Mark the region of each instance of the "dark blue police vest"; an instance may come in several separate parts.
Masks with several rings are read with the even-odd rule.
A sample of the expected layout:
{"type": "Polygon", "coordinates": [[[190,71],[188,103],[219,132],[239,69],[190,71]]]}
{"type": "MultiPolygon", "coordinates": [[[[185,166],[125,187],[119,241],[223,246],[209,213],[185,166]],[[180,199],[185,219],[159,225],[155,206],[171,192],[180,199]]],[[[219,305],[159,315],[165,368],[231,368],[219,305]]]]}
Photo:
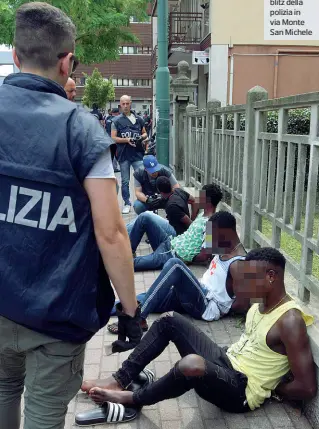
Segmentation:
{"type": "MultiPolygon", "coordinates": [[[[134,125],[125,115],[121,114],[113,119],[113,123],[117,130],[117,136],[121,138],[135,138],[141,136],[144,125],[144,122],[142,118],[136,115],[135,115],[137,120],[134,125]]],[[[127,144],[117,144],[117,157],[119,162],[127,160],[132,161],[138,161],[143,159],[144,152],[139,152],[134,147],[127,144]]]]}
{"type": "Polygon", "coordinates": [[[56,83],[38,76],[21,73],[7,77],[0,89],[0,241],[1,245],[0,260],[0,315],[38,332],[66,341],[83,343],[90,339],[97,331],[107,323],[114,300],[114,294],[96,243],[89,201],[83,186],[83,181],[100,155],[112,142],[100,125],[96,118],[66,99],[65,91],[56,83]]]}

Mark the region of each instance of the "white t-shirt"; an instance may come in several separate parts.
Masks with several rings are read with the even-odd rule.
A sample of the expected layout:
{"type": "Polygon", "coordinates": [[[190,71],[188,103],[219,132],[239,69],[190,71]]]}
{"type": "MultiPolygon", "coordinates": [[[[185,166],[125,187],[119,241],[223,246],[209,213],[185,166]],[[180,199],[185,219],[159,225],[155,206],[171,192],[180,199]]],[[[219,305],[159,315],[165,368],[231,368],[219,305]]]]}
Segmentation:
{"type": "Polygon", "coordinates": [[[131,112],[131,114],[127,116],[127,117],[134,126],[137,121],[136,117],[131,112]]]}
{"type": "Polygon", "coordinates": [[[86,178],[111,178],[115,179],[115,177],[112,160],[111,157],[111,152],[109,147],[106,151],[102,153],[102,154],[93,166],[86,178]]]}

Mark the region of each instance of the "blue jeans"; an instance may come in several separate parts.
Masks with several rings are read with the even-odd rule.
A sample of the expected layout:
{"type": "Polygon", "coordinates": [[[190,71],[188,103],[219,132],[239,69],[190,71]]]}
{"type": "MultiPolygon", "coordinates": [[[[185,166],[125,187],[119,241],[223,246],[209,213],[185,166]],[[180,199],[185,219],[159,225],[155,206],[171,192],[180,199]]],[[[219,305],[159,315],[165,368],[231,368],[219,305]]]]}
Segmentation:
{"type": "Polygon", "coordinates": [[[206,296],[207,292],[206,288],[202,286],[194,275],[180,259],[176,258],[171,258],[164,266],[159,276],[147,292],[137,296],[137,300],[141,303],[142,307],[141,317],[145,320],[150,313],[163,313],[169,311],[175,311],[181,313],[186,313],[196,319],[200,320],[202,315],[205,311],[207,304],[206,296]]]}
{"type": "Polygon", "coordinates": [[[133,207],[136,214],[138,215],[148,210],[146,204],[138,200],[137,200],[133,203],[133,207]]]}
{"type": "Polygon", "coordinates": [[[124,160],[126,161],[120,161],[121,178],[122,186],[121,193],[122,191],[122,197],[125,205],[131,205],[130,198],[129,184],[130,180],[130,170],[131,166],[133,167],[134,171],[143,165],[143,161],[141,160],[132,161],[128,160],[124,160]]]}
{"type": "Polygon", "coordinates": [[[170,239],[170,236],[176,237],[176,230],[170,225],[168,221],[157,215],[148,211],[141,214],[135,219],[127,225],[127,228],[131,242],[132,252],[135,252],[142,239],[144,234],[146,233],[150,242],[153,252],[149,255],[134,258],[134,271],[142,271],[153,270],[162,268],[166,261],[172,258],[170,239]]]}

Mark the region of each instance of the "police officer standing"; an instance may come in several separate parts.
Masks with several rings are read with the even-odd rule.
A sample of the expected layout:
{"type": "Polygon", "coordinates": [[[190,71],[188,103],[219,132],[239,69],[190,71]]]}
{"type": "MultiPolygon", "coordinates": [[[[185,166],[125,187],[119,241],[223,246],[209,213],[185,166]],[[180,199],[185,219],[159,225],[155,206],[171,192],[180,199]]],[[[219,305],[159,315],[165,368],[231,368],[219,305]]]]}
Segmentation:
{"type": "Polygon", "coordinates": [[[114,119],[112,125],[112,137],[117,145],[117,155],[120,166],[122,186],[122,196],[124,203],[123,214],[129,214],[131,207],[129,186],[130,178],[130,170],[132,165],[134,171],[142,165],[143,156],[145,152],[145,148],[141,141],[147,139],[147,134],[145,130],[143,119],[135,114],[131,109],[131,97],[125,95],[120,98],[120,104],[122,112],[119,116],[114,119]]]}
{"type": "Polygon", "coordinates": [[[110,152],[112,142],[96,119],[82,108],[69,101],[63,88],[77,63],[75,56],[75,26],[61,10],[45,3],[24,3],[16,12],[14,62],[21,72],[7,77],[0,89],[0,181],[1,185],[0,200],[0,357],[0,426],[4,429],[20,429],[20,398],[26,388],[24,429],[63,429],[68,404],[81,387],[85,344],[100,329],[105,326],[114,303],[114,293],[110,283],[110,278],[121,300],[118,313],[124,334],[131,342],[118,341],[113,344],[114,351],[119,351],[136,346],[141,337],[140,319],[135,294],[131,248],[125,226],[119,210],[110,152]]]}

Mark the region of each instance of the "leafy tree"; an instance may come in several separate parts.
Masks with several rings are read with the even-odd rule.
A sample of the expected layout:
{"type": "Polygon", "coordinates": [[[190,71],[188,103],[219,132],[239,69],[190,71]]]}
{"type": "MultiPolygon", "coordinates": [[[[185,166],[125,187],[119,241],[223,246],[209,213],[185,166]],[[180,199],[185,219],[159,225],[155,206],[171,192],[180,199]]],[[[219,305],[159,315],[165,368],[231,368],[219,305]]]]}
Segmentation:
{"type": "Polygon", "coordinates": [[[84,89],[84,95],[82,99],[82,103],[91,109],[94,103],[100,108],[105,108],[106,104],[110,101],[114,101],[115,97],[115,92],[111,77],[109,80],[105,80],[96,67],[90,77],[85,73],[86,81],[84,89]]]}
{"type": "MultiPolygon", "coordinates": [[[[107,60],[116,60],[118,57],[118,48],[125,43],[138,43],[138,39],[130,32],[129,22],[131,16],[135,16],[141,21],[146,20],[147,16],[146,12],[147,6],[150,0],[45,0],[49,3],[61,9],[72,19],[76,26],[77,30],[77,42],[76,53],[82,63],[87,64],[97,63],[107,60]]],[[[16,9],[21,5],[31,0],[0,0],[0,44],[13,45],[14,29],[14,18],[16,9]]]]}

